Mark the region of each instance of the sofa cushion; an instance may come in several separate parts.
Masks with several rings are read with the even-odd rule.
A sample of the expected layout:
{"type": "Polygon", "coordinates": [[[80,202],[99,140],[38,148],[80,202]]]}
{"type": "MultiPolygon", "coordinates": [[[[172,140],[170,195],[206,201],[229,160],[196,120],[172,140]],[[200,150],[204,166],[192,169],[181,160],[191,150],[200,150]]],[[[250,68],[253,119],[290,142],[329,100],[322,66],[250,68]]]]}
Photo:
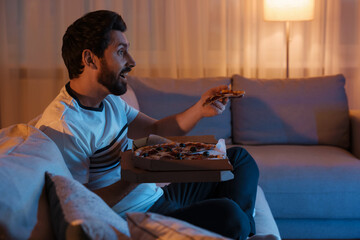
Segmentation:
{"type": "Polygon", "coordinates": [[[148,213],[135,212],[127,214],[127,218],[132,239],[152,240],[159,239],[173,239],[210,240],[221,240],[230,239],[204,229],[198,227],[186,222],[171,217],[165,216],[159,214],[147,212],[148,213]]]}
{"type": "Polygon", "coordinates": [[[360,219],[277,219],[276,221],[282,234],[283,239],[336,239],[340,240],[351,239],[359,239],[360,233],[360,219]]]}
{"type": "Polygon", "coordinates": [[[79,182],[71,178],[53,175],[46,173],[46,188],[50,206],[51,220],[54,232],[58,239],[116,239],[118,235],[120,239],[127,239],[130,234],[125,220],[119,216],[97,195],[89,190],[79,182]],[[78,237],[81,236],[86,236],[86,238],[78,237]]]}
{"type": "Polygon", "coordinates": [[[244,144],[317,144],[332,145],[347,148],[349,147],[349,118],[348,105],[344,87],[345,79],[343,75],[328,76],[299,79],[250,79],[235,75],[233,78],[233,90],[246,90],[245,98],[239,99],[234,99],[232,103],[233,139],[235,143],[244,144]]]}
{"type": "Polygon", "coordinates": [[[342,148],[330,146],[303,146],[281,145],[269,145],[267,146],[245,146],[246,150],[250,153],[257,162],[260,172],[259,185],[261,185],[264,191],[269,204],[275,218],[291,218],[304,219],[308,218],[327,219],[360,219],[360,209],[358,205],[360,201],[360,190],[359,186],[360,178],[360,160],[355,157],[350,153],[342,148]]]}
{"type": "MultiPolygon", "coordinates": [[[[129,85],[133,88],[138,100],[140,108],[140,111],[156,119],[160,119],[167,116],[181,112],[185,110],[194,104],[200,99],[201,95],[211,88],[220,85],[230,85],[230,78],[221,77],[215,78],[202,78],[192,79],[186,78],[182,79],[160,78],[143,78],[131,76],[127,77],[129,85]]],[[[214,117],[202,119],[188,135],[214,135],[218,138],[228,139],[231,135],[231,116],[229,107],[229,103],[224,112],[220,115],[214,117]]]]}
{"type": "Polygon", "coordinates": [[[7,235],[6,239],[27,239],[31,237],[34,239],[52,239],[49,222],[49,217],[46,198],[45,195],[40,199],[45,180],[43,172],[48,171],[55,174],[72,177],[64,162],[62,156],[54,142],[39,130],[29,125],[22,124],[18,124],[0,130],[0,213],[0,225],[7,230],[7,235]]]}

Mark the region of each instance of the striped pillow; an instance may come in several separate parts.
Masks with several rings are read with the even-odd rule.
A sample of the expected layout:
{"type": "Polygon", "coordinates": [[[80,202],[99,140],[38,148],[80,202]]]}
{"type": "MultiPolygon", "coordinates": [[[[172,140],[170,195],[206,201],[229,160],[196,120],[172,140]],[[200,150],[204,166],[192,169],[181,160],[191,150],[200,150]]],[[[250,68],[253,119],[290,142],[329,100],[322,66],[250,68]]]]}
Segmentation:
{"type": "Polygon", "coordinates": [[[47,194],[49,202],[51,219],[53,230],[58,239],[128,239],[129,233],[126,221],[115,213],[99,196],[89,190],[76,180],[60,176],[53,175],[46,173],[46,178],[45,178],[47,194]]]}

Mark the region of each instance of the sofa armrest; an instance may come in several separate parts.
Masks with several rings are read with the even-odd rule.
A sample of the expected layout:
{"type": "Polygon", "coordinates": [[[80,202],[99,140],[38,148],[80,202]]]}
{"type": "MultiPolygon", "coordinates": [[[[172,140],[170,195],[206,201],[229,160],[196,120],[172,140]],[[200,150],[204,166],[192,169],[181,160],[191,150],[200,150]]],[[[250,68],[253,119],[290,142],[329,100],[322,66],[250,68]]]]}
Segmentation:
{"type": "Polygon", "coordinates": [[[351,138],[351,151],[356,157],[360,159],[360,110],[350,110],[351,138]]]}

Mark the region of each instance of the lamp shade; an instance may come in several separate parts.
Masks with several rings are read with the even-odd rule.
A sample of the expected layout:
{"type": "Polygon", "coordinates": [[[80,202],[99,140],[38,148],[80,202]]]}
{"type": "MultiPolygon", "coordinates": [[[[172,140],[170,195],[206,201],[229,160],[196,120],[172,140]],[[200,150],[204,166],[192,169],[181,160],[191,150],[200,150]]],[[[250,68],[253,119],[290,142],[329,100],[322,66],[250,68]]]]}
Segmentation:
{"type": "Polygon", "coordinates": [[[314,17],[314,0],[264,0],[264,20],[269,21],[303,21],[312,20],[314,17]]]}

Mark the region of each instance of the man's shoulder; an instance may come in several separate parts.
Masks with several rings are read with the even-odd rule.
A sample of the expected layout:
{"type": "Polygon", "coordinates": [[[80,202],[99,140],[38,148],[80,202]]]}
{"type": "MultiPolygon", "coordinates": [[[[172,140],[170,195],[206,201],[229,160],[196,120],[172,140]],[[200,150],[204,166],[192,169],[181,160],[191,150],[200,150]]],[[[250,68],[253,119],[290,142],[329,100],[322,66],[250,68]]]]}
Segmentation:
{"type": "Polygon", "coordinates": [[[50,128],[61,132],[62,132],[69,127],[68,126],[69,122],[64,119],[63,115],[57,114],[49,114],[49,113],[45,111],[42,115],[41,117],[36,124],[35,127],[41,130],[41,131],[45,131],[50,128]]]}
{"type": "Polygon", "coordinates": [[[106,96],[104,100],[106,102],[111,105],[114,105],[119,106],[119,104],[120,104],[124,105],[125,103],[123,99],[119,96],[113,95],[114,94],[110,94],[106,96]]]}
{"type": "Polygon", "coordinates": [[[111,111],[119,113],[120,112],[126,114],[127,110],[128,110],[129,106],[120,96],[112,95],[114,94],[109,94],[103,101],[105,105],[107,105],[110,107],[111,111]]]}
{"type": "Polygon", "coordinates": [[[42,114],[42,115],[35,126],[35,127],[40,128],[40,126],[46,127],[55,126],[53,127],[58,126],[59,127],[65,125],[68,120],[68,116],[75,115],[73,112],[74,112],[74,99],[73,99],[66,94],[64,94],[63,89],[62,89],[59,94],[46,108],[42,114]]]}

